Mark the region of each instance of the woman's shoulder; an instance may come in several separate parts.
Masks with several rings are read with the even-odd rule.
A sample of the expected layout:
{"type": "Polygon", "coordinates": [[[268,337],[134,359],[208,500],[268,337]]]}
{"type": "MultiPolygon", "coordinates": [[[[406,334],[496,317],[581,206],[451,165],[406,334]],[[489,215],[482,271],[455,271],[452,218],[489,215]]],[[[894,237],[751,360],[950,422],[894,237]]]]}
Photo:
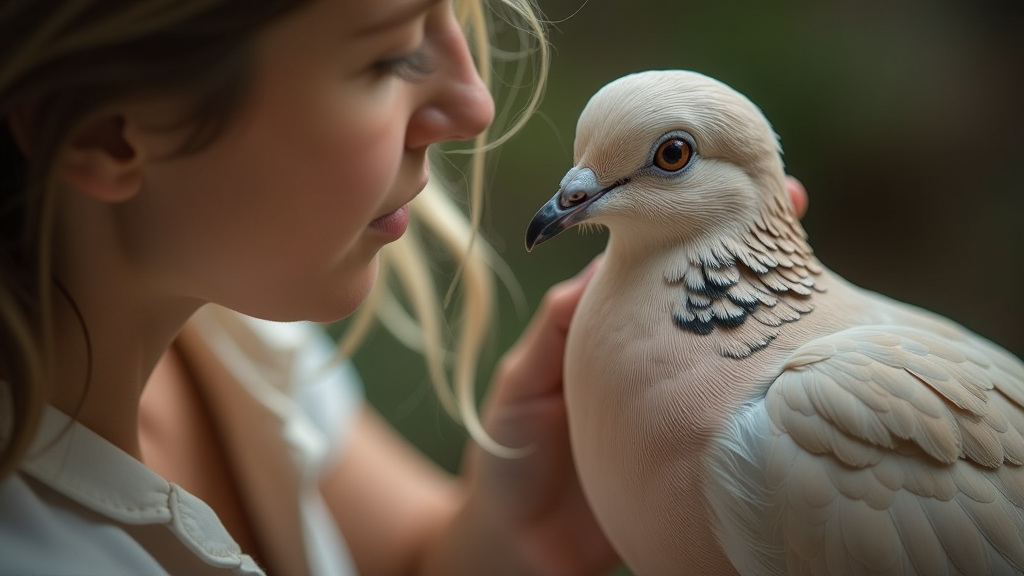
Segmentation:
{"type": "Polygon", "coordinates": [[[0,482],[0,574],[51,574],[55,575],[106,574],[164,575],[173,573],[200,575],[263,574],[250,557],[242,553],[207,505],[178,486],[168,482],[146,466],[56,408],[47,406],[28,457],[17,472],[0,482]]]}
{"type": "Polygon", "coordinates": [[[0,484],[0,574],[46,574],[61,575],[101,573],[164,574],[163,570],[153,560],[140,553],[139,547],[123,530],[119,530],[103,518],[22,473],[16,473],[0,484]]]}

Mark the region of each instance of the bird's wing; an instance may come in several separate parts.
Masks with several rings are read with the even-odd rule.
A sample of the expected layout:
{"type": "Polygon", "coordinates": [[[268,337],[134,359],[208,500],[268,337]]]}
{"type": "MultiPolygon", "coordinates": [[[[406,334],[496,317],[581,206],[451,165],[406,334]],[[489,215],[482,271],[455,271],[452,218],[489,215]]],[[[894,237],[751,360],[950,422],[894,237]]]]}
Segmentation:
{"type": "Polygon", "coordinates": [[[851,329],[807,343],[793,352],[763,400],[745,406],[730,423],[712,452],[707,494],[720,522],[720,541],[743,574],[884,574],[888,575],[1023,574],[1024,566],[1024,364],[991,343],[968,335],[957,341],[911,328],[875,326],[851,329]]]}

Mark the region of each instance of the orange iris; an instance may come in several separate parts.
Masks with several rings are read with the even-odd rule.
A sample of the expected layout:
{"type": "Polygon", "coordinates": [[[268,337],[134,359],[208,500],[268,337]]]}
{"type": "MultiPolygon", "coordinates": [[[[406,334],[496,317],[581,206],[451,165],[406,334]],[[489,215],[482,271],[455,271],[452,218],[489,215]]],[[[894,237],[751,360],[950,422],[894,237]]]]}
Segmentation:
{"type": "Polygon", "coordinates": [[[661,144],[656,151],[654,157],[654,163],[657,167],[670,172],[674,172],[680,170],[686,166],[691,156],[691,151],[689,143],[684,140],[678,139],[670,139],[661,144]]]}

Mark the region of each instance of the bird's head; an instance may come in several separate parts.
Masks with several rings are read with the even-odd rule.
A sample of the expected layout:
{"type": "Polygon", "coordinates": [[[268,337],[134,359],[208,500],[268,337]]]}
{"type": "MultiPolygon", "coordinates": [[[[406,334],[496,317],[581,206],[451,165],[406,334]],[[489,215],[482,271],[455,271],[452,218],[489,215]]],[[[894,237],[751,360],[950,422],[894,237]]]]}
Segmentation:
{"type": "Polygon", "coordinates": [[[609,227],[612,233],[647,245],[684,242],[745,230],[770,214],[791,215],[777,137],[758,108],[744,96],[717,80],[691,71],[650,71],[625,76],[607,85],[594,95],[579,118],[574,149],[575,164],[562,180],[558,191],[531,221],[525,241],[529,249],[584,221],[609,227]]]}

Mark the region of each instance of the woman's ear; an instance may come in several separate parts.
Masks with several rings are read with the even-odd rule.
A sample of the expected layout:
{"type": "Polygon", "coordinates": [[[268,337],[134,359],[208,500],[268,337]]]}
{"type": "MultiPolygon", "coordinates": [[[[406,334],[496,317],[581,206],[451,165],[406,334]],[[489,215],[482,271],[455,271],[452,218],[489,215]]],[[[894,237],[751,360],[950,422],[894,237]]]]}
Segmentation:
{"type": "Polygon", "coordinates": [[[98,117],[81,127],[71,138],[63,153],[58,158],[57,174],[60,180],[75,190],[100,201],[114,203],[128,200],[140,191],[142,180],[142,152],[140,147],[131,140],[124,115],[111,114],[98,117]]]}

